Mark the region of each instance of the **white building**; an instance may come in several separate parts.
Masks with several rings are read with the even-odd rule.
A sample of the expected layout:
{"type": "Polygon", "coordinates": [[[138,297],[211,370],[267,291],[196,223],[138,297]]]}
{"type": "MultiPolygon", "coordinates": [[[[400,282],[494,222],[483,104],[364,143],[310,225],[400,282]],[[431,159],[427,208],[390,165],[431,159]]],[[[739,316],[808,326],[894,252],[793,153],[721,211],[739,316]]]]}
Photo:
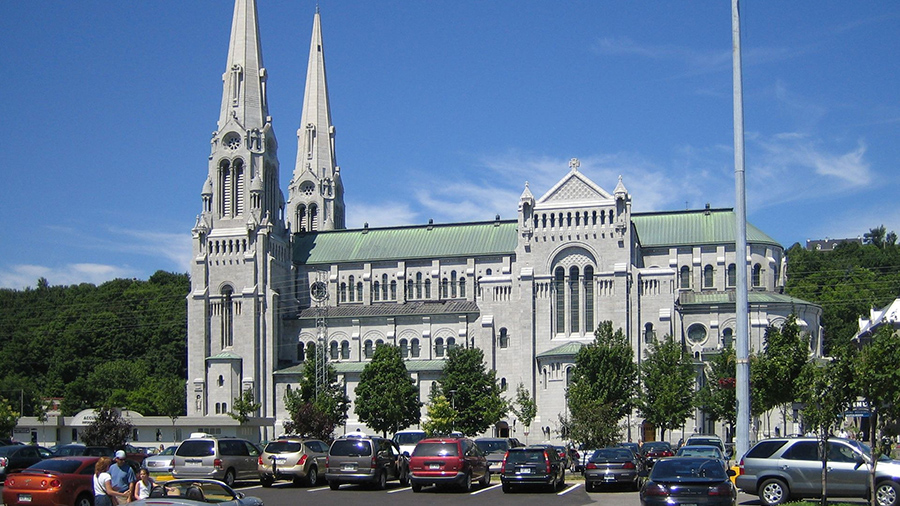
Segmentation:
{"type": "MultiPolygon", "coordinates": [[[[565,386],[578,348],[591,341],[599,321],[610,320],[630,337],[637,361],[646,356],[647,343],[670,334],[686,342],[699,362],[729,343],[734,333],[735,216],[731,209],[634,213],[624,174],[610,192],[581,174],[577,159],[560,168],[561,180],[538,198],[524,181],[520,201],[508,203],[518,219],[344,230],[345,210],[325,73],[324,50],[319,13],[314,18],[304,105],[297,136],[298,153],[286,201],[278,184],[280,167],[267,97],[254,0],[236,0],[217,131],[212,135],[207,177],[201,192],[202,211],[193,229],[192,290],[188,297],[188,420],[208,420],[204,427],[232,422],[226,414],[242,391],[249,388],[262,403],[258,416],[269,425],[263,438],[282,432],[284,390],[297,385],[309,348],[323,335],[330,363],[336,367],[352,400],[356,383],[375,346],[384,343],[399,345],[424,400],[432,382],[438,379],[449,346],[481,347],[489,366],[512,395],[520,381],[534,394],[539,410],[531,431],[544,430],[554,440],[557,416],[564,411],[565,386]]],[[[777,324],[793,312],[812,339],[811,354],[821,351],[820,307],[782,294],[786,261],[782,245],[748,223],[748,265],[751,347],[759,350],[767,324],[777,324]]],[[[497,434],[524,432],[511,415],[491,430],[497,434]]],[[[362,427],[351,407],[346,431],[362,427]]],[[[700,416],[696,423],[700,430],[710,430],[700,416]]]]}

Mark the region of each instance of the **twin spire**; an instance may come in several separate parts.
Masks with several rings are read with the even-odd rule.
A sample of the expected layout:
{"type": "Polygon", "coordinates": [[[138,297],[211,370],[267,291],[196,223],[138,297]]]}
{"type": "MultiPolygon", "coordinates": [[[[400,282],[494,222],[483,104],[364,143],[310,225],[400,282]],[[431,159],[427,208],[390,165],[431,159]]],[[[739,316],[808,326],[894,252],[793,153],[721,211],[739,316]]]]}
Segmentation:
{"type": "Polygon", "coordinates": [[[227,62],[223,80],[223,94],[218,126],[220,130],[231,119],[236,119],[239,124],[247,130],[264,128],[268,117],[268,106],[266,98],[266,71],[263,65],[259,35],[258,20],[255,0],[236,0],[235,4],[227,62]]]}

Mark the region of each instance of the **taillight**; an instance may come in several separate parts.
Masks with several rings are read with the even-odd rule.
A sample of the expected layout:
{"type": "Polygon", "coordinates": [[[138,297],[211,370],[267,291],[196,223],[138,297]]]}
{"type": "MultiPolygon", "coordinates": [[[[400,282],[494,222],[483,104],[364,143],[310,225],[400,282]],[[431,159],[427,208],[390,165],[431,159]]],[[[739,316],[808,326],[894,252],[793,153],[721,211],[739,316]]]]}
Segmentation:
{"type": "Polygon", "coordinates": [[[509,453],[507,451],[504,456],[501,467],[501,472],[505,471],[506,467],[506,465],[509,453]]]}
{"type": "Polygon", "coordinates": [[[727,483],[721,483],[721,484],[709,488],[708,495],[713,496],[731,496],[732,492],[731,484],[727,483]]]}
{"type": "Polygon", "coordinates": [[[263,465],[264,463],[262,456],[259,456],[258,461],[258,465],[263,465]]]}
{"type": "Polygon", "coordinates": [[[223,468],[222,459],[215,459],[214,462],[214,467],[218,470],[224,469],[223,468]]]}
{"type": "Polygon", "coordinates": [[[371,459],[371,463],[370,467],[374,470],[377,466],[377,460],[375,456],[373,455],[371,459]]]}
{"type": "Polygon", "coordinates": [[[644,496],[664,496],[668,495],[667,489],[663,485],[655,483],[650,483],[652,484],[648,484],[644,490],[644,496]]]}
{"type": "Polygon", "coordinates": [[[623,466],[624,469],[635,469],[636,467],[634,463],[630,462],[626,462],[623,466]]]}
{"type": "Polygon", "coordinates": [[[584,467],[587,469],[597,469],[596,463],[590,462],[584,467]]]}
{"type": "Polygon", "coordinates": [[[306,460],[307,462],[308,455],[305,454],[301,456],[297,463],[298,466],[302,466],[305,465],[306,460]]]}
{"type": "Polygon", "coordinates": [[[325,461],[325,467],[328,468],[329,464],[329,457],[326,456],[325,461]]]}
{"type": "Polygon", "coordinates": [[[669,451],[664,451],[663,453],[662,451],[662,456],[673,456],[674,454],[673,452],[669,451]]]}
{"type": "Polygon", "coordinates": [[[5,486],[11,486],[15,484],[15,479],[11,477],[10,477],[6,479],[4,483],[5,486]]]}
{"type": "Polygon", "coordinates": [[[546,465],[546,473],[550,475],[551,469],[551,463],[548,455],[545,449],[544,453],[544,457],[546,465]]]}
{"type": "Polygon", "coordinates": [[[739,466],[738,475],[743,475],[744,473],[744,460],[743,457],[740,461],[739,466]]]}
{"type": "MultiPolygon", "coordinates": [[[[59,487],[61,486],[61,482],[57,479],[52,479],[49,483],[49,487],[54,488],[59,487]]],[[[43,482],[42,485],[43,487],[43,482]]]]}

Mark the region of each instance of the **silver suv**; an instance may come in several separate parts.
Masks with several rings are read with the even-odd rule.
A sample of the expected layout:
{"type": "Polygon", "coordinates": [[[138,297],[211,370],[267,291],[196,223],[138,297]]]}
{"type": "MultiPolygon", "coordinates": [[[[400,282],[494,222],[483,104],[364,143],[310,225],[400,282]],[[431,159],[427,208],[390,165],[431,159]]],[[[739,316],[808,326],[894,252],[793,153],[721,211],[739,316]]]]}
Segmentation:
{"type": "Polygon", "coordinates": [[[261,451],[256,445],[244,439],[217,437],[202,433],[193,433],[190,438],[182,441],[175,452],[172,471],[174,479],[209,478],[223,481],[231,487],[235,481],[259,479],[258,462],[261,451]]]}
{"type": "MultiPolygon", "coordinates": [[[[812,437],[767,439],[756,444],[739,462],[739,473],[735,480],[736,487],[749,494],[758,494],[763,506],[775,506],[793,499],[821,497],[822,460],[820,456],[818,439],[812,437]]],[[[827,494],[832,497],[846,497],[869,498],[868,475],[872,461],[870,447],[854,440],[831,438],[827,448],[827,494]]],[[[900,506],[900,462],[882,456],[877,463],[875,477],[877,506],[900,506]]]]}
{"type": "Polygon", "coordinates": [[[268,443],[258,461],[258,469],[261,483],[263,487],[270,487],[275,480],[285,479],[292,480],[295,485],[305,484],[312,486],[318,483],[320,476],[320,472],[324,472],[327,454],[329,447],[323,441],[312,439],[306,439],[294,436],[283,436],[268,443]]]}

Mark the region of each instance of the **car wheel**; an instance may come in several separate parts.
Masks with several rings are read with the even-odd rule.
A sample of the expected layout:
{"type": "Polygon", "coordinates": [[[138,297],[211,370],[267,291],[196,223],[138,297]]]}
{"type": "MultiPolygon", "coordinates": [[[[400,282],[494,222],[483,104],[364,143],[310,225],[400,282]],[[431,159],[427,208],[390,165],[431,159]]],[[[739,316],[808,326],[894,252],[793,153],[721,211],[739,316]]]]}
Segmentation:
{"type": "Polygon", "coordinates": [[[420,484],[413,484],[412,483],[411,488],[414,493],[418,493],[422,491],[422,485],[420,484]]]}
{"type": "Polygon", "coordinates": [[[484,488],[490,485],[491,478],[489,470],[485,470],[485,472],[482,477],[480,481],[480,486],[481,484],[484,488]]]}
{"type": "Polygon", "coordinates": [[[267,488],[272,486],[274,480],[271,476],[265,475],[264,475],[260,477],[260,482],[262,486],[267,488]]]}
{"type": "Polygon", "coordinates": [[[88,494],[80,494],[76,499],[73,506],[93,506],[92,496],[88,494]]]}
{"type": "Polygon", "coordinates": [[[512,487],[511,485],[507,483],[503,483],[502,486],[502,491],[505,493],[511,493],[512,491],[512,487]]]}
{"type": "Polygon", "coordinates": [[[378,475],[376,483],[377,490],[385,490],[387,481],[387,474],[385,470],[382,470],[378,475]]]}
{"type": "Polygon", "coordinates": [[[780,479],[766,479],[761,485],[759,489],[759,496],[761,503],[765,506],[776,506],[784,503],[789,499],[790,495],[787,485],[780,479]]]}
{"type": "Polygon", "coordinates": [[[900,485],[892,481],[884,481],[877,484],[876,487],[875,499],[878,506],[897,506],[900,498],[900,485]]]}
{"type": "Polygon", "coordinates": [[[228,469],[225,474],[223,480],[224,483],[230,487],[232,487],[235,481],[235,473],[233,469],[228,469]]]}
{"type": "Polygon", "coordinates": [[[462,487],[465,492],[470,492],[473,490],[472,481],[472,477],[471,473],[466,473],[466,475],[465,475],[462,483],[462,487]]]}
{"type": "Polygon", "coordinates": [[[318,481],[318,474],[317,467],[313,466],[309,468],[306,477],[306,484],[309,486],[315,486],[318,481]]]}
{"type": "Polygon", "coordinates": [[[587,481],[585,483],[585,490],[588,492],[593,492],[594,490],[594,484],[592,483],[593,482],[587,481]]]}
{"type": "Polygon", "coordinates": [[[336,481],[330,481],[329,484],[330,489],[333,490],[338,490],[340,487],[340,482],[336,481]]]}

